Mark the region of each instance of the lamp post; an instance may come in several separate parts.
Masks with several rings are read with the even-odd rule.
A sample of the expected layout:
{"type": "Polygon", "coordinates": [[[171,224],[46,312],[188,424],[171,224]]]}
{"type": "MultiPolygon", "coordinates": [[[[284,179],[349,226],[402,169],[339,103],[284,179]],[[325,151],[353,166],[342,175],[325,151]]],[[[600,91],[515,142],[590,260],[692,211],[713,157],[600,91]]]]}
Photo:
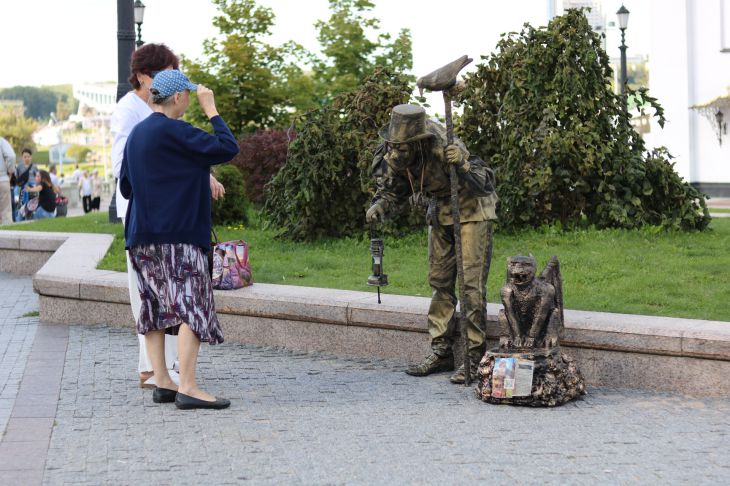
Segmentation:
{"type": "Polygon", "coordinates": [[[627,47],[625,43],[625,31],[627,27],[629,18],[629,11],[623,4],[616,13],[618,18],[620,31],[621,31],[621,47],[620,45],[621,54],[620,94],[625,95],[627,79],[627,70],[626,51],[627,47]]]}
{"type": "Polygon", "coordinates": [[[137,34],[136,47],[138,48],[145,44],[143,43],[141,36],[141,25],[143,24],[145,5],[139,0],[134,1],[134,21],[137,26],[137,34]]]}
{"type": "MultiPolygon", "coordinates": [[[[117,24],[118,54],[118,78],[116,102],[132,89],[128,80],[130,73],[130,60],[135,48],[134,39],[135,41],[134,24],[135,19],[132,0],[117,0],[117,24]]],[[[121,222],[121,218],[118,217],[116,209],[116,191],[114,191],[109,207],[108,217],[110,223],[116,223],[121,222]]]]}

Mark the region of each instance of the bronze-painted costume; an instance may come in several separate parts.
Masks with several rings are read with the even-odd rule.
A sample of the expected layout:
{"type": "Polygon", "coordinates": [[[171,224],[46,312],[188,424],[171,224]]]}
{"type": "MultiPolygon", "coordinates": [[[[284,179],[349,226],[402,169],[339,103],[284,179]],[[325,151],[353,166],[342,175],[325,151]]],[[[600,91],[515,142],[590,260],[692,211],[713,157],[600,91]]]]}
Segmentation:
{"type": "Polygon", "coordinates": [[[372,171],[377,183],[377,191],[367,215],[371,220],[394,210],[408,200],[419,205],[428,206],[427,221],[429,225],[429,283],[433,291],[428,317],[428,327],[432,340],[432,351],[441,361],[429,356],[420,369],[409,370],[409,374],[422,375],[453,368],[452,347],[454,329],[451,325],[457,300],[455,285],[457,276],[452,213],[450,203],[449,159],[456,160],[459,183],[459,202],[464,270],[465,296],[468,305],[467,328],[470,355],[474,364],[478,363],[484,351],[485,332],[482,325],[486,304],[486,265],[489,221],[496,219],[495,208],[497,197],[494,191],[494,177],[492,172],[480,158],[470,154],[460,140],[455,139],[452,146],[446,147],[446,132],[442,125],[426,119],[422,108],[412,105],[400,105],[394,108],[390,125],[381,131],[381,137],[387,141],[377,149],[372,171]]]}

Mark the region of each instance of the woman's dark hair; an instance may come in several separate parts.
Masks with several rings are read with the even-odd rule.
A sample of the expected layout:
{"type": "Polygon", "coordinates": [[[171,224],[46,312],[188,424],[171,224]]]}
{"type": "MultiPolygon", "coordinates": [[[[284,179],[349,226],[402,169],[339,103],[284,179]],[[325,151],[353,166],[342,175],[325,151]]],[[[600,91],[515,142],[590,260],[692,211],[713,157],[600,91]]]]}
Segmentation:
{"type": "Polygon", "coordinates": [[[22,153],[21,151],[21,155],[25,153],[29,153],[27,154],[32,155],[32,151],[28,148],[23,148],[22,153]]]}
{"type": "Polygon", "coordinates": [[[145,44],[134,52],[131,57],[130,68],[131,73],[128,80],[135,90],[140,88],[140,84],[137,78],[137,74],[145,74],[152,77],[157,72],[163,70],[169,66],[175,69],[179,69],[179,61],[176,55],[164,44],[145,44]]]}
{"type": "Polygon", "coordinates": [[[53,188],[53,186],[49,173],[46,171],[41,169],[37,172],[40,174],[41,181],[41,185],[42,184],[49,188],[53,188]]]}

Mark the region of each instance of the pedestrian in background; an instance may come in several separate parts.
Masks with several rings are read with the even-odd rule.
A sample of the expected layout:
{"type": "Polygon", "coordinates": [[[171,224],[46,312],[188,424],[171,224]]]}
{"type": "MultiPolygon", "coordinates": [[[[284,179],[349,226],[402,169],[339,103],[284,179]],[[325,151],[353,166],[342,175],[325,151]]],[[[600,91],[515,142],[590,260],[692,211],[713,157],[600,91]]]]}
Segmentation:
{"type": "Polygon", "coordinates": [[[94,169],[91,174],[91,185],[92,189],[91,210],[94,211],[100,211],[101,187],[101,181],[98,175],[98,170],[94,169]]]}
{"type": "Polygon", "coordinates": [[[15,190],[13,195],[16,209],[13,216],[15,221],[21,221],[22,217],[19,212],[19,208],[28,202],[31,196],[35,197],[37,195],[33,192],[23,191],[28,187],[33,187],[35,184],[36,176],[39,169],[36,164],[32,161],[32,151],[28,148],[23,148],[22,152],[21,159],[17,165],[15,174],[16,180],[15,190]]]}
{"type": "Polygon", "coordinates": [[[153,366],[156,383],[153,399],[157,403],[174,401],[179,409],[207,408],[221,409],[230,406],[230,400],[216,397],[198,388],[195,371],[200,342],[223,343],[223,333],[216,314],[206,252],[210,251],[211,217],[211,195],[209,176],[211,166],[230,161],[239,151],[237,141],[217,111],[212,90],[193,84],[179,70],[165,70],[154,76],[151,89],[153,114],[141,122],[132,130],[125,147],[119,183],[123,196],[129,200],[126,216],[125,240],[142,304],[137,324],[137,333],[144,334],[147,351],[153,366]],[[200,106],[213,127],[213,135],[180,120],[189,105],[190,91],[196,89],[200,106]],[[179,387],[173,382],[166,368],[164,338],[166,333],[178,334],[180,367],[179,387]]]}
{"type": "Polygon", "coordinates": [[[56,186],[60,187],[61,185],[61,181],[57,175],[57,173],[56,175],[57,169],[55,164],[51,164],[49,168],[49,173],[52,183],[56,186]]]}
{"type": "Polygon", "coordinates": [[[11,178],[14,178],[16,159],[16,155],[8,141],[4,138],[0,136],[0,224],[9,224],[13,222],[13,202],[11,187],[11,178]]]}
{"type": "Polygon", "coordinates": [[[80,169],[78,164],[75,164],[75,169],[72,173],[71,178],[74,183],[78,183],[82,175],[82,170],[80,169]]]}
{"type": "Polygon", "coordinates": [[[88,172],[88,170],[84,170],[78,183],[78,187],[82,198],[82,202],[83,210],[85,214],[90,212],[92,208],[92,182],[88,172]]]}
{"type": "Polygon", "coordinates": [[[38,206],[32,213],[31,219],[41,219],[52,218],[56,216],[56,196],[60,190],[57,186],[52,183],[49,173],[44,170],[40,170],[36,173],[34,186],[30,187],[26,186],[25,191],[29,193],[35,193],[38,198],[38,206]]]}

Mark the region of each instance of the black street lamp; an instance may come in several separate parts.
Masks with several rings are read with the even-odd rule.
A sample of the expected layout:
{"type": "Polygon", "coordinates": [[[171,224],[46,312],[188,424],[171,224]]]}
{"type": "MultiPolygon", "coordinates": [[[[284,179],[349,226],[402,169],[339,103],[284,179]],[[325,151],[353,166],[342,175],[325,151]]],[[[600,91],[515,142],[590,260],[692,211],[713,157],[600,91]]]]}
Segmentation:
{"type": "Polygon", "coordinates": [[[138,48],[145,44],[143,43],[141,36],[141,25],[143,24],[145,5],[139,0],[134,1],[134,21],[137,26],[137,34],[136,47],[138,48]]]}
{"type": "MultiPolygon", "coordinates": [[[[134,15],[133,4],[133,0],[117,0],[117,28],[118,50],[118,80],[116,102],[132,89],[128,80],[130,73],[130,60],[135,48],[134,15]]],[[[109,207],[109,222],[114,223],[122,221],[117,215],[116,206],[116,191],[114,191],[109,207]]]]}
{"type": "Polygon", "coordinates": [[[625,31],[627,27],[630,13],[628,9],[627,10],[623,4],[616,13],[618,18],[620,31],[621,31],[621,44],[620,48],[621,52],[621,65],[620,88],[620,94],[624,95],[626,90],[627,76],[627,68],[626,51],[627,47],[625,43],[625,31]]]}

